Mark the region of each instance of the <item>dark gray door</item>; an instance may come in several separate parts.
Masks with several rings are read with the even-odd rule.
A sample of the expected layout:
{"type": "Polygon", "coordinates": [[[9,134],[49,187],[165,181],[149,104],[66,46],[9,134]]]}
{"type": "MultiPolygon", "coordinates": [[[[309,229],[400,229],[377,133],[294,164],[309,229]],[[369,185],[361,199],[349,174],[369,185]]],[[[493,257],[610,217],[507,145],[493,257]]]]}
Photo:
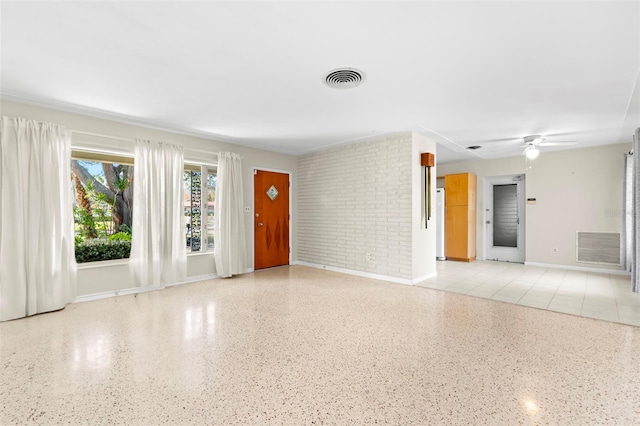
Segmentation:
{"type": "Polygon", "coordinates": [[[519,221],[518,212],[517,184],[510,184],[506,185],[493,185],[493,246],[504,247],[518,247],[518,225],[519,221]]]}

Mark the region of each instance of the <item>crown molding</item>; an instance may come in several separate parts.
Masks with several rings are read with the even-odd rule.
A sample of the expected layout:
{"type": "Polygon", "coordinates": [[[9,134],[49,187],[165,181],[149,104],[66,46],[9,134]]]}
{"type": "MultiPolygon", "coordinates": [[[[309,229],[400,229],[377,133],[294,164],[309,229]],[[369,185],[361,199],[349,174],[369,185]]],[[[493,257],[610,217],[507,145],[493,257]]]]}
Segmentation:
{"type": "Polygon", "coordinates": [[[141,119],[125,115],[98,109],[60,101],[38,99],[29,97],[16,95],[5,92],[0,92],[0,100],[4,100],[19,103],[61,111],[119,123],[193,137],[256,149],[296,156],[298,154],[285,151],[270,147],[258,141],[234,138],[234,137],[174,126],[169,126],[150,120],[141,119]]]}

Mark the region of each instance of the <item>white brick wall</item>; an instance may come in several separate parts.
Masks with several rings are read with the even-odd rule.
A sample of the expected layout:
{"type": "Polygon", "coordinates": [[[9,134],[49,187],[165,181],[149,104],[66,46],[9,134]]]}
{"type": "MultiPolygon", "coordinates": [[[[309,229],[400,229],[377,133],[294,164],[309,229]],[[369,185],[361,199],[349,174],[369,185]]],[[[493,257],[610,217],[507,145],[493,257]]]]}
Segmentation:
{"type": "Polygon", "coordinates": [[[297,225],[297,260],[406,279],[412,279],[412,202],[411,193],[412,179],[411,170],[412,140],[411,132],[373,139],[373,140],[300,156],[298,160],[297,225]],[[366,261],[366,253],[372,254],[372,260],[366,261]]]}

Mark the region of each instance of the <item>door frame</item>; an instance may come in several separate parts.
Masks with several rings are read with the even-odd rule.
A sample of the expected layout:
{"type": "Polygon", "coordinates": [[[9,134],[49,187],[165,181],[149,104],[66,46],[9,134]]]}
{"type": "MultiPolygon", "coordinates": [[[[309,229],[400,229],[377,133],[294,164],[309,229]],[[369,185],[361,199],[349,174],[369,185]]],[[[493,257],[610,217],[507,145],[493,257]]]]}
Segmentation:
{"type": "Polygon", "coordinates": [[[496,256],[490,256],[490,251],[501,250],[508,254],[513,255],[515,249],[521,257],[522,261],[512,261],[518,263],[524,263],[526,259],[526,196],[525,192],[526,174],[513,174],[515,175],[496,176],[484,177],[483,206],[482,216],[483,234],[483,256],[484,260],[495,260],[496,256]],[[492,244],[493,237],[489,230],[493,231],[493,189],[494,185],[508,185],[510,184],[517,184],[518,218],[519,218],[518,235],[518,246],[516,249],[510,248],[494,248],[492,244]],[[488,210],[491,209],[491,218],[488,210]],[[489,227],[489,220],[491,222],[489,227]]]}
{"type": "Polygon", "coordinates": [[[254,225],[255,213],[255,186],[254,177],[257,171],[274,172],[276,173],[287,174],[289,178],[289,219],[288,223],[289,229],[289,257],[288,262],[290,266],[291,264],[293,250],[292,246],[293,236],[291,223],[293,219],[292,207],[293,181],[292,177],[293,173],[290,171],[257,166],[253,166],[251,173],[251,227],[250,225],[251,233],[251,248],[252,270],[255,271],[255,229],[254,225]]]}

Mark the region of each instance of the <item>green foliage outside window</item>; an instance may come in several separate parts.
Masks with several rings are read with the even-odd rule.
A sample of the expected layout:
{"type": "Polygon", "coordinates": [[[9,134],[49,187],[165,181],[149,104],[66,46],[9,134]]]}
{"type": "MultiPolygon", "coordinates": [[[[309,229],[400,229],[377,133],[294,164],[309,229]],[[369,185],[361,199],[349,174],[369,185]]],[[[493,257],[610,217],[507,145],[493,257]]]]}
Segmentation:
{"type": "Polygon", "coordinates": [[[133,192],[133,166],[129,165],[107,162],[74,159],[71,164],[72,176],[72,183],[74,190],[75,244],[75,255],[78,263],[106,260],[128,258],[130,253],[133,192]]]}
{"type": "Polygon", "coordinates": [[[113,240],[97,238],[95,239],[90,239],[80,242],[75,245],[75,256],[78,263],[128,258],[130,254],[131,246],[131,241],[123,240],[113,240]]]}
{"type": "Polygon", "coordinates": [[[132,235],[125,232],[119,232],[109,236],[108,239],[112,241],[116,240],[121,241],[131,241],[132,237],[130,236],[132,235]]]}

